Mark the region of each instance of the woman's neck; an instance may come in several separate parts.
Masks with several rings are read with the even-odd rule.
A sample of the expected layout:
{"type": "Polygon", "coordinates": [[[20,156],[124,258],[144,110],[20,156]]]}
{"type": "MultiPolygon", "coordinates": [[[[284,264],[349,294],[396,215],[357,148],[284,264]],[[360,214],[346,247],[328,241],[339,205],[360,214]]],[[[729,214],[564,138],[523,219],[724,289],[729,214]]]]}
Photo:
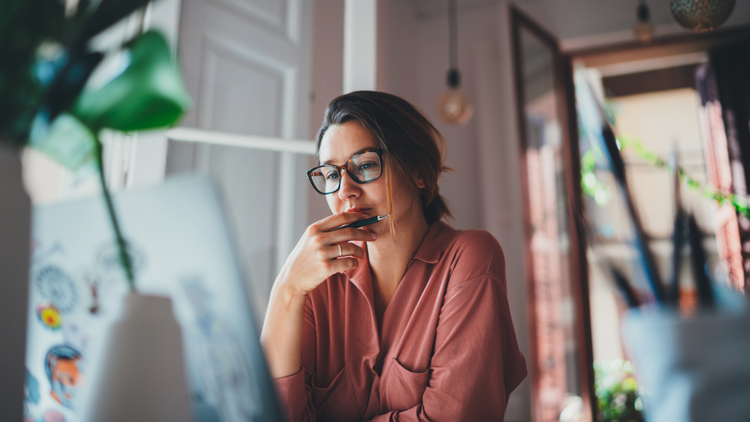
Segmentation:
{"type": "Polygon", "coordinates": [[[387,302],[395,291],[405,272],[410,261],[416,252],[429,229],[428,225],[421,213],[418,217],[411,220],[414,224],[405,224],[397,226],[395,238],[390,232],[379,238],[377,242],[368,243],[367,248],[368,259],[372,275],[374,289],[379,290],[381,294],[385,296],[387,302]]]}

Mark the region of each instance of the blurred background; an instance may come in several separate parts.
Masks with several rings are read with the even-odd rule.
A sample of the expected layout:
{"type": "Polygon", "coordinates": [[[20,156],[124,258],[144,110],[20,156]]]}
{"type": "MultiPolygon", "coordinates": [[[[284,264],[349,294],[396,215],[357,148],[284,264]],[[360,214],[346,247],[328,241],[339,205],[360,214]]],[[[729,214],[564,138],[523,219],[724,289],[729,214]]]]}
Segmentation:
{"type": "MultiPolygon", "coordinates": [[[[617,135],[631,140],[622,149],[636,205],[663,274],[668,274],[674,207],[672,174],[653,157],[668,159],[676,154],[695,187],[683,189],[683,205],[697,216],[711,260],[711,272],[740,290],[746,285],[749,220],[736,208],[705,196],[705,188],[746,197],[745,163],[749,163],[748,100],[750,3],[739,0],[720,29],[698,35],[677,24],[667,0],[520,0],[513,3],[499,0],[159,0],[96,39],[103,46],[116,45],[144,28],[158,28],[167,35],[194,103],[191,111],[175,130],[105,136],[106,177],[114,191],[156,184],[173,174],[196,171],[210,174],[221,186],[258,320],[261,324],[275,275],[306,226],[330,214],[323,197],[310,190],[304,171],[315,164],[313,141],[328,101],[346,92],[363,88],[390,92],[409,100],[429,117],[447,140],[447,165],[455,169],[440,179],[440,192],[447,198],[456,218],[449,222],[457,229],[485,229],[494,235],[504,248],[507,265],[508,293],[517,335],[531,375],[509,399],[506,421],[639,420],[636,384],[619,336],[619,319],[625,308],[598,262],[617,262],[635,279],[631,233],[622,203],[606,169],[600,166],[577,108],[574,73],[582,76],[605,107],[617,135]],[[445,120],[445,92],[458,89],[474,110],[445,120]],[[449,85],[448,70],[460,70],[460,83],[449,85]],[[586,237],[582,221],[586,221],[593,236],[586,237]]],[[[31,148],[24,153],[25,180],[33,201],[42,204],[98,194],[95,171],[70,172],[31,148]]],[[[118,59],[112,56],[94,79],[105,80],[118,72],[118,59]]],[[[687,276],[681,299],[686,310],[695,299],[687,276]]]]}

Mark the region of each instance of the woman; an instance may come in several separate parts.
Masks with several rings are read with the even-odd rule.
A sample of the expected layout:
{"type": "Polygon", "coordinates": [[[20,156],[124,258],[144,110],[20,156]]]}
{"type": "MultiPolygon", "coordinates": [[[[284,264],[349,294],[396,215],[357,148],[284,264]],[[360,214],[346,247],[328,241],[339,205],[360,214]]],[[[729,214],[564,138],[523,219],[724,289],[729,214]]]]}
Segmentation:
{"type": "Polygon", "coordinates": [[[467,421],[502,420],[509,394],[526,375],[525,361],[518,348],[507,301],[504,259],[501,246],[485,231],[457,231],[440,220],[451,213],[438,191],[437,180],[445,168],[439,144],[445,141],[431,123],[408,102],[390,94],[362,91],[339,96],[329,104],[317,140],[319,166],[307,172],[315,190],[325,196],[334,215],[310,225],[289,257],[274,284],[261,339],[280,398],[292,421],[412,421],[467,421]],[[360,228],[333,229],[370,217],[387,215],[388,219],[360,228]]]}

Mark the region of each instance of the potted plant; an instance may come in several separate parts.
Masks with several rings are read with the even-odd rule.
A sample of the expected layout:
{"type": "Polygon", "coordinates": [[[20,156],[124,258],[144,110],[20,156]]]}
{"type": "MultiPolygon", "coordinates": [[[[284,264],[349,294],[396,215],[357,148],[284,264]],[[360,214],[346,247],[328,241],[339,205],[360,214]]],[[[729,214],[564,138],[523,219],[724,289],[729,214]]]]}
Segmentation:
{"type": "Polygon", "coordinates": [[[105,129],[127,132],[167,127],[175,124],[188,108],[190,103],[177,68],[171,63],[168,45],[162,35],[152,31],[136,35],[120,49],[128,58],[128,66],[109,82],[98,88],[86,87],[90,77],[106,55],[91,49],[91,39],[130,14],[146,6],[149,0],[85,0],[62,2],[58,0],[3,0],[0,4],[0,140],[0,204],[0,256],[0,315],[0,331],[3,359],[0,369],[4,376],[0,383],[0,413],[9,420],[21,420],[22,416],[29,257],[30,205],[21,183],[19,152],[25,146],[34,147],[72,170],[92,163],[97,167],[104,200],[112,226],[121,265],[132,293],[136,293],[136,280],[125,237],[120,229],[116,211],[104,178],[101,133],[105,129]]]}

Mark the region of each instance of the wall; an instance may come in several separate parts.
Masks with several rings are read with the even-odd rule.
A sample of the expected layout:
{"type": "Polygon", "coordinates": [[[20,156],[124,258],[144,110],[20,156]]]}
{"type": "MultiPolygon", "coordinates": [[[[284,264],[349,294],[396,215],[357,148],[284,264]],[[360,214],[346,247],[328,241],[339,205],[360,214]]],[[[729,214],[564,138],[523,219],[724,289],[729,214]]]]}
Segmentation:
{"type": "MultiPolygon", "coordinates": [[[[476,119],[461,127],[448,125],[438,118],[436,105],[439,97],[446,89],[446,74],[448,70],[448,25],[446,17],[415,18],[408,2],[393,0],[380,0],[378,89],[398,95],[408,100],[424,112],[445,138],[447,146],[446,164],[455,170],[444,175],[440,181],[441,192],[447,197],[456,217],[452,224],[458,229],[481,228],[480,194],[478,185],[476,119]]],[[[496,18],[483,10],[460,14],[459,21],[459,65],[462,75],[461,89],[473,99],[474,83],[471,45],[478,39],[492,39],[494,32],[496,18]]]]}
{"type": "MultiPolygon", "coordinates": [[[[465,127],[450,126],[439,119],[436,106],[439,97],[445,89],[448,66],[448,22],[446,13],[415,14],[413,5],[399,0],[380,0],[379,26],[378,89],[404,97],[424,112],[445,138],[447,146],[446,164],[455,170],[440,177],[440,191],[447,199],[456,217],[450,224],[459,229],[486,229],[500,241],[505,251],[509,299],[516,332],[524,355],[529,356],[526,311],[526,289],[523,266],[518,155],[512,82],[508,26],[506,5],[499,3],[487,3],[460,9],[458,20],[459,35],[458,60],[462,78],[461,88],[473,102],[477,113],[465,127]]],[[[511,396],[506,417],[507,421],[530,420],[529,384],[528,379],[511,396]]]]}
{"type": "MultiPolygon", "coordinates": [[[[343,93],[343,68],[344,0],[316,0],[314,9],[312,71],[312,90],[310,94],[311,105],[310,112],[309,139],[314,139],[319,128],[327,105],[331,100],[343,93]]],[[[331,214],[324,196],[317,194],[310,189],[309,200],[308,221],[312,223],[326,217],[331,214]]],[[[310,157],[309,169],[318,164],[316,158],[310,157]]]]}

